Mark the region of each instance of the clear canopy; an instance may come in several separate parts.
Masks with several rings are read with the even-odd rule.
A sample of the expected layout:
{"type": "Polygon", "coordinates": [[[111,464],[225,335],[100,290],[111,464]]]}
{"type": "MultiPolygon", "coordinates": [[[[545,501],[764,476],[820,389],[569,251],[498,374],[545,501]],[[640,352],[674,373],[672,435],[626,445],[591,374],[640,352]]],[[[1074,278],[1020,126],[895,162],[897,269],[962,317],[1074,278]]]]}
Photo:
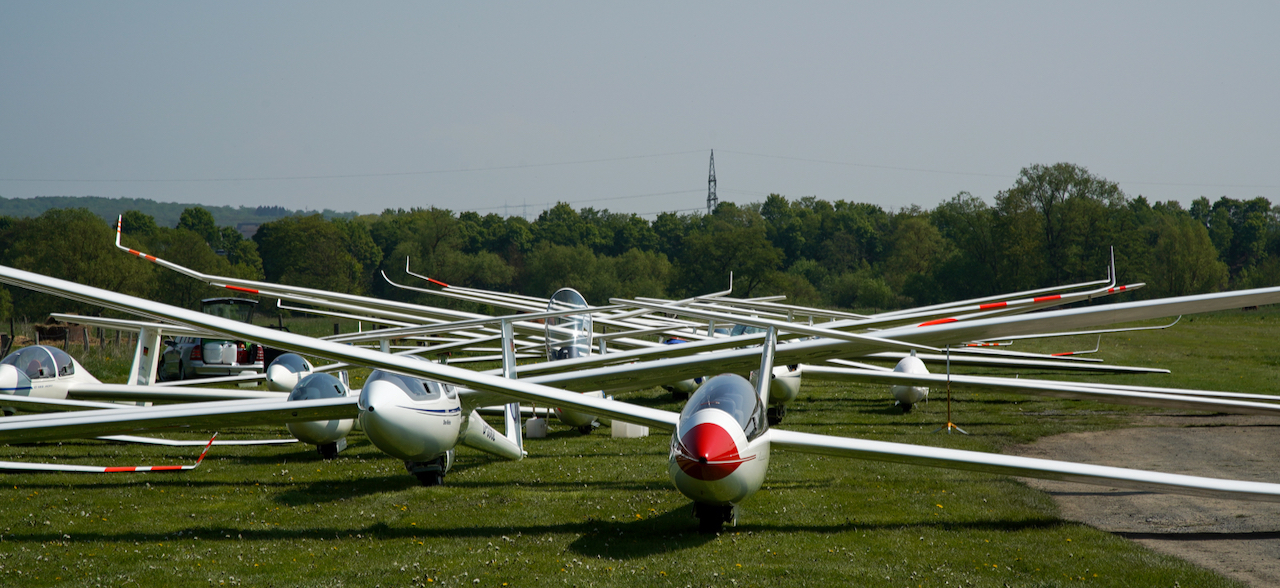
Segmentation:
{"type": "Polygon", "coordinates": [[[751,334],[762,333],[766,331],[764,328],[740,324],[734,326],[730,333],[731,336],[736,336],[746,334],[751,334]]]}
{"type": "MultiPolygon", "coordinates": [[[[592,338],[593,322],[589,313],[546,318],[546,345],[548,357],[553,360],[590,356],[592,338]]],[[[581,294],[570,288],[563,288],[553,294],[547,307],[548,311],[572,310],[580,308],[585,309],[589,306],[581,294]]]]}
{"type": "Polygon", "coordinates": [[[699,410],[718,409],[731,415],[742,427],[748,439],[753,439],[764,431],[763,420],[763,406],[751,383],[740,376],[725,374],[710,379],[701,386],[681,411],[682,420],[690,417],[699,410]]]}
{"type": "Polygon", "coordinates": [[[365,385],[375,381],[383,381],[398,387],[411,398],[416,401],[436,400],[446,393],[451,399],[454,395],[452,387],[432,381],[425,381],[420,379],[384,371],[376,370],[366,379],[365,385]]]}
{"type": "Polygon", "coordinates": [[[271,364],[273,366],[279,365],[296,374],[299,373],[309,372],[313,370],[313,366],[304,358],[296,354],[290,353],[279,355],[271,364]]]}
{"type": "Polygon", "coordinates": [[[75,371],[73,359],[67,353],[58,348],[40,345],[26,347],[12,353],[3,359],[0,363],[12,365],[25,374],[32,380],[52,378],[60,376],[73,375],[75,371]]]}
{"type": "Polygon", "coordinates": [[[340,380],[328,374],[318,373],[303,378],[295,387],[289,396],[289,400],[311,400],[342,397],[346,396],[347,390],[340,380]]]}

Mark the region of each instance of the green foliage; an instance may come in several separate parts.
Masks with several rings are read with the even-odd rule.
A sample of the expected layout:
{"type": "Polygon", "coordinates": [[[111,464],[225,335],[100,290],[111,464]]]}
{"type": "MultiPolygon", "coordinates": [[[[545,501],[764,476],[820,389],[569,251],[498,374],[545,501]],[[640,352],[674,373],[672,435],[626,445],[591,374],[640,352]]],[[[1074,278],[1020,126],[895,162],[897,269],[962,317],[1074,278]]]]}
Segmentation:
{"type": "Polygon", "coordinates": [[[263,256],[262,270],[267,281],[347,293],[363,293],[364,268],[349,250],[347,237],[339,227],[317,215],[306,217],[290,217],[263,224],[255,235],[254,240],[263,256]]]}
{"type": "Polygon", "coordinates": [[[544,292],[546,296],[563,287],[571,287],[583,294],[588,300],[603,303],[602,294],[607,297],[608,293],[617,289],[617,276],[607,264],[598,268],[598,258],[586,245],[566,246],[545,241],[538,244],[526,259],[526,282],[533,291],[544,292]]]}
{"type": "Polygon", "coordinates": [[[120,220],[122,233],[142,238],[151,238],[160,232],[160,229],[153,217],[149,215],[136,210],[130,210],[123,213],[120,220]]]}
{"type": "MultiPolygon", "coordinates": [[[[186,229],[175,229],[161,233],[149,241],[145,249],[156,256],[201,272],[216,275],[227,275],[232,273],[231,264],[212,250],[201,235],[186,229]]],[[[199,308],[200,299],[228,295],[226,290],[213,287],[173,271],[156,269],[152,274],[156,284],[155,297],[163,302],[187,308],[199,308]]],[[[134,260],[136,264],[143,265],[142,260],[134,260]]],[[[146,263],[148,270],[153,267],[146,263]]]]}
{"type": "Polygon", "coordinates": [[[599,231],[596,225],[587,221],[582,215],[575,211],[566,203],[560,202],[540,215],[533,226],[533,233],[535,240],[555,245],[568,247],[585,246],[589,248],[595,247],[599,239],[599,231]]]}
{"type": "Polygon", "coordinates": [[[361,267],[360,286],[361,291],[369,291],[373,283],[374,275],[382,260],[383,254],[381,250],[373,240],[368,224],[359,220],[351,220],[338,218],[331,221],[341,234],[344,247],[361,267]]]}
{"type": "Polygon", "coordinates": [[[14,317],[13,311],[12,296],[7,287],[0,287],[0,321],[6,321],[14,317]]]}
{"type": "MultiPolygon", "coordinates": [[[[101,288],[145,297],[152,294],[153,282],[150,269],[116,250],[112,244],[115,236],[113,228],[87,209],[53,209],[33,219],[20,219],[8,224],[7,230],[0,234],[0,254],[5,265],[101,288]]],[[[102,311],[97,307],[53,298],[17,289],[13,294],[13,311],[18,316],[37,318],[50,312],[72,311],[97,314],[102,311]]]]}
{"type": "Polygon", "coordinates": [[[882,277],[875,275],[870,269],[861,271],[844,273],[827,281],[825,289],[829,298],[836,306],[861,310],[883,310],[895,308],[900,305],[898,298],[882,277]]]}
{"type": "MultiPolygon", "coordinates": [[[[952,253],[939,230],[924,217],[914,216],[898,222],[890,241],[891,254],[887,260],[884,272],[887,283],[896,291],[903,292],[905,285],[909,282],[913,284],[913,289],[924,295],[930,275],[936,266],[952,253]]],[[[919,296],[909,293],[913,298],[919,296]]]]}
{"type": "Polygon", "coordinates": [[[546,297],[560,288],[571,287],[580,292],[590,302],[605,305],[610,298],[657,297],[665,295],[667,284],[672,272],[671,265],[663,254],[632,249],[619,256],[597,255],[585,246],[566,247],[542,242],[526,257],[524,283],[532,292],[544,292],[546,297]]]}
{"type": "MultiPolygon", "coordinates": [[[[914,206],[890,212],[868,203],[769,194],[763,202],[742,206],[724,202],[711,215],[662,213],[650,222],[636,215],[586,207],[577,211],[562,201],[533,220],[429,207],[348,218],[290,216],[263,223],[251,242],[230,227],[219,225],[217,207],[187,207],[173,230],[139,207],[124,213],[124,237],[138,249],[185,260],[204,271],[447,306],[474,307],[393,287],[381,279],[379,269],[396,281],[420,282],[403,274],[406,260],[414,271],[451,284],[545,297],[561,286],[575,287],[595,303],[619,296],[683,297],[722,290],[733,271],[736,296],[785,294],[795,303],[823,306],[889,309],[964,299],[1103,278],[1113,246],[1120,282],[1151,284],[1129,296],[1147,297],[1280,283],[1280,210],[1263,197],[1247,200],[1198,198],[1190,207],[1125,195],[1115,184],[1076,165],[1063,163],[1026,166],[1012,186],[986,200],[963,191],[930,211],[914,206]],[[198,235],[205,247],[174,231],[198,235]]],[[[170,275],[154,294],[187,304],[210,291],[170,275]]],[[[0,234],[12,244],[34,229],[33,220],[0,217],[0,234]]],[[[37,264],[37,249],[61,244],[38,236],[4,255],[37,264]]],[[[277,207],[259,207],[258,219],[289,212],[277,207]]],[[[18,312],[31,312],[24,299],[15,301],[18,312]]],[[[96,247],[84,255],[102,255],[96,247]]]]}
{"type": "MultiPolygon", "coordinates": [[[[111,198],[92,196],[42,196],[31,198],[0,198],[0,215],[18,218],[33,218],[53,209],[76,208],[89,209],[105,221],[113,223],[123,211],[134,210],[151,217],[161,226],[171,228],[176,226],[183,211],[189,208],[189,204],[159,202],[149,199],[127,198],[111,198]]],[[[240,223],[258,223],[282,217],[307,214],[303,211],[293,211],[277,206],[242,207],[220,206],[205,206],[213,215],[219,226],[234,226],[240,223]]],[[[320,213],[326,218],[356,217],[356,213],[325,210],[320,213]]]]}
{"type": "Polygon", "coordinates": [[[1226,286],[1228,274],[1226,265],[1217,259],[1218,255],[1204,226],[1188,215],[1160,216],[1157,229],[1158,235],[1149,279],[1155,296],[1177,296],[1218,291],[1226,286]]]}
{"type": "Polygon", "coordinates": [[[202,237],[206,242],[211,244],[220,239],[220,231],[212,214],[207,209],[200,207],[193,207],[183,210],[176,228],[188,230],[202,237]]]}
{"type": "Polygon", "coordinates": [[[1082,241],[1098,239],[1097,226],[1108,208],[1115,208],[1124,204],[1125,196],[1116,184],[1091,174],[1083,167],[1065,163],[1050,166],[1033,165],[1023,169],[1013,188],[1002,193],[1004,200],[1016,202],[1015,208],[1024,213],[1035,213],[1039,218],[1038,226],[1042,232],[1042,250],[1045,257],[1042,271],[1047,271],[1049,283],[1063,283],[1073,273],[1069,262],[1080,260],[1082,241]]]}
{"type": "Polygon", "coordinates": [[[728,283],[729,275],[733,271],[734,295],[749,296],[762,283],[771,277],[782,261],[782,250],[768,241],[765,223],[759,213],[747,208],[740,208],[730,203],[721,203],[713,214],[698,217],[690,232],[683,238],[683,251],[677,261],[677,291],[694,295],[721,290],[728,283]]]}
{"type": "Polygon", "coordinates": [[[408,212],[386,213],[370,229],[376,243],[380,237],[388,244],[392,235],[400,237],[383,261],[383,268],[390,275],[403,275],[403,265],[407,259],[415,272],[452,284],[486,289],[503,288],[513,280],[516,270],[499,255],[472,245],[474,253],[466,252],[472,238],[482,244],[488,236],[475,230],[479,227],[474,223],[460,223],[449,210],[432,208],[428,209],[414,209],[408,212]]]}

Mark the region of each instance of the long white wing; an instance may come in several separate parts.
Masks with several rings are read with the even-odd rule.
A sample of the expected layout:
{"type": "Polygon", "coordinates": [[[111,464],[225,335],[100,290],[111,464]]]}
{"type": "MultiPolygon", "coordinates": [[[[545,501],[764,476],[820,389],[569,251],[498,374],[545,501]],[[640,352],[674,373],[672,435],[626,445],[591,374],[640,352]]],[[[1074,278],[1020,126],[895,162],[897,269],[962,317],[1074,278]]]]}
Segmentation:
{"type": "Polygon", "coordinates": [[[1217,498],[1258,500],[1280,503],[1280,484],[1219,479],[1006,455],[811,434],[773,429],[768,432],[772,446],[781,449],[842,457],[984,472],[998,474],[1048,479],[1125,488],[1217,498]]]}
{"type": "MultiPolygon", "coordinates": [[[[152,445],[175,447],[195,446],[205,442],[197,440],[179,440],[145,436],[114,435],[112,436],[100,436],[96,439],[124,443],[152,445]]],[[[243,446],[276,445],[299,443],[300,441],[294,438],[270,438],[268,439],[214,440],[211,444],[219,446],[243,446]]]]}
{"type": "MultiPolygon", "coordinates": [[[[1003,391],[1072,399],[1091,400],[1111,403],[1239,414],[1256,414],[1280,416],[1280,404],[1272,404],[1265,401],[1280,401],[1280,396],[1274,396],[1207,391],[1186,391],[1167,388],[1108,386],[1030,379],[953,375],[949,378],[952,388],[1003,391]]],[[[816,366],[804,366],[803,377],[821,380],[931,387],[936,390],[945,388],[949,383],[946,374],[914,374],[816,366]]]]}
{"type": "MultiPolygon", "coordinates": [[[[1061,371],[1078,371],[1100,373],[1169,373],[1168,369],[1102,364],[1095,362],[1083,362],[1078,359],[1040,359],[987,356],[953,352],[949,359],[951,365],[964,365],[982,367],[1016,368],[1061,371]]],[[[896,352],[881,352],[862,356],[863,360],[886,360],[897,361],[903,359],[907,354],[896,352]]],[[[925,363],[942,365],[948,362],[947,356],[943,354],[917,354],[918,358],[925,363]]]]}
{"type": "Polygon", "coordinates": [[[122,434],[159,428],[197,427],[208,428],[354,418],[358,414],[357,397],[294,401],[270,400],[227,401],[131,408],[104,409],[55,414],[25,415],[0,419],[0,442],[28,442],[122,434]]]}
{"type": "Polygon", "coordinates": [[[282,400],[288,395],[281,392],[246,390],[146,386],[119,384],[71,384],[68,389],[68,397],[75,399],[103,401],[120,401],[166,403],[200,402],[228,400],[272,399],[282,400]]]}

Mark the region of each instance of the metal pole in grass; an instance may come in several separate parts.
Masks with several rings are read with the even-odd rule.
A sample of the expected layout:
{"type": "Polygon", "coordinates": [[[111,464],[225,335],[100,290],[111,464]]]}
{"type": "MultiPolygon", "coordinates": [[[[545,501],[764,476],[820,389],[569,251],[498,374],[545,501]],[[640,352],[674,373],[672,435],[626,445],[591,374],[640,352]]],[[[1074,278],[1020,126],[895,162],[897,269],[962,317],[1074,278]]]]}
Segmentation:
{"type": "Polygon", "coordinates": [[[970,435],[965,430],[955,425],[952,421],[951,401],[952,399],[951,389],[950,356],[949,345],[945,346],[946,352],[947,391],[947,422],[945,426],[935,430],[934,433],[944,430],[949,434],[954,430],[966,435],[970,435]]]}

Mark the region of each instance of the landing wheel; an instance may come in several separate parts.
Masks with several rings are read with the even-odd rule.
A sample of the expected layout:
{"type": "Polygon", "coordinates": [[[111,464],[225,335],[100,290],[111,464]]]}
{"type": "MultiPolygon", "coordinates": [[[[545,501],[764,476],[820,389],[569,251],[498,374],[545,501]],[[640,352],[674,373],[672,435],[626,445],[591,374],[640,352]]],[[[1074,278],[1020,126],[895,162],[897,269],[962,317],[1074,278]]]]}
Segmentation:
{"type": "Polygon", "coordinates": [[[690,395],[686,392],[682,392],[677,390],[672,390],[671,393],[672,400],[680,401],[688,399],[690,395]]]}
{"type": "Polygon", "coordinates": [[[338,456],[339,450],[337,442],[333,443],[322,444],[317,446],[318,452],[322,459],[329,460],[335,459],[338,456]]]}
{"type": "Polygon", "coordinates": [[[577,431],[582,434],[585,435],[592,433],[595,427],[591,424],[586,424],[588,425],[583,425],[576,427],[577,431]]]}
{"type": "Polygon", "coordinates": [[[719,533],[722,529],[725,523],[736,524],[737,514],[736,505],[714,505],[699,503],[694,503],[694,514],[699,520],[699,532],[708,534],[719,533]]]}
{"type": "Polygon", "coordinates": [[[904,415],[911,412],[914,406],[913,404],[909,403],[901,403],[900,406],[904,415]]]}
{"type": "Polygon", "coordinates": [[[786,414],[786,405],[780,405],[775,407],[771,407],[767,409],[767,420],[770,426],[780,424],[783,420],[786,414]]]}
{"type": "Polygon", "coordinates": [[[405,461],[406,469],[417,478],[422,485],[428,487],[442,485],[446,469],[446,462],[445,458],[438,458],[428,462],[405,461]]]}
{"type": "Polygon", "coordinates": [[[424,487],[429,487],[442,485],[444,480],[444,473],[438,471],[434,472],[421,472],[414,475],[424,487]]]}

